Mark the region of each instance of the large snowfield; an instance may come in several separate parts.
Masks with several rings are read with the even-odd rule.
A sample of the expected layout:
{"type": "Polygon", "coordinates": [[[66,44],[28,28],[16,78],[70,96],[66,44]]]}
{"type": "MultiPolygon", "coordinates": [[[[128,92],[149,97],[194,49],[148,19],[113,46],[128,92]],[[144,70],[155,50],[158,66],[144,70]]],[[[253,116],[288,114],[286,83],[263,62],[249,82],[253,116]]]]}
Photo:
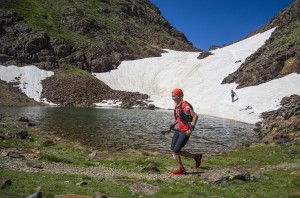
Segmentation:
{"type": "MultiPolygon", "coordinates": [[[[123,61],[117,69],[104,73],[94,73],[95,76],[112,88],[118,90],[144,93],[150,96],[151,103],[158,107],[168,109],[175,107],[171,97],[171,91],[175,88],[181,88],[184,93],[184,99],[190,102],[193,106],[196,113],[235,120],[248,123],[254,123],[261,120],[260,115],[263,112],[278,109],[282,98],[294,94],[300,95],[300,75],[294,73],[279,79],[258,85],[240,89],[236,89],[237,84],[233,83],[229,84],[221,84],[222,80],[231,73],[237,70],[247,57],[254,53],[268,39],[275,28],[263,33],[255,35],[249,38],[226,47],[210,51],[214,54],[200,60],[198,58],[199,52],[181,52],[169,50],[160,57],[148,58],[131,61],[123,61]],[[237,95],[238,100],[232,103],[231,96],[231,89],[233,89],[237,95]]],[[[0,79],[7,82],[16,81],[19,76],[20,86],[21,90],[29,97],[39,101],[41,100],[40,95],[42,89],[40,81],[54,74],[52,72],[40,70],[34,66],[28,66],[22,67],[10,66],[6,67],[0,65],[0,79]]]]}

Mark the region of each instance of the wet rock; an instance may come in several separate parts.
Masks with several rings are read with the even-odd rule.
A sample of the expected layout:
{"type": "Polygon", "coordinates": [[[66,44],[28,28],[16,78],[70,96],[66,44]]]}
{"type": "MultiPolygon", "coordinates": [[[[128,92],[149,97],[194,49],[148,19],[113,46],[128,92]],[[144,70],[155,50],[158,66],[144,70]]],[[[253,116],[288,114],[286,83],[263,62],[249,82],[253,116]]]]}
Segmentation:
{"type": "Polygon", "coordinates": [[[29,119],[27,117],[23,116],[19,118],[19,121],[22,122],[29,122],[29,119]]]}

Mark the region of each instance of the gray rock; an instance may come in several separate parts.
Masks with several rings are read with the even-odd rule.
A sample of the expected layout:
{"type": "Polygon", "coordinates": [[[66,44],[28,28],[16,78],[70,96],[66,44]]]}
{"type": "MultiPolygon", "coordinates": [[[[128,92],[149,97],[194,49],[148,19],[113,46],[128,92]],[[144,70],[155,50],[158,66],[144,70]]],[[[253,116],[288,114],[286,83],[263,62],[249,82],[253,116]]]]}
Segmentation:
{"type": "Polygon", "coordinates": [[[87,185],[89,183],[85,181],[80,182],[76,183],[76,185],[87,185]]]}
{"type": "Polygon", "coordinates": [[[37,192],[33,194],[26,197],[27,198],[42,198],[42,192],[37,192]]]}
{"type": "Polygon", "coordinates": [[[98,192],[95,193],[95,198],[107,198],[107,196],[105,194],[98,192]]]}
{"type": "Polygon", "coordinates": [[[223,169],[216,169],[208,171],[202,174],[201,175],[201,176],[205,181],[209,183],[216,184],[229,183],[235,180],[239,180],[246,181],[250,179],[250,175],[247,170],[243,169],[227,168],[223,169]]]}
{"type": "Polygon", "coordinates": [[[5,187],[10,186],[12,182],[11,181],[10,179],[2,179],[0,186],[0,189],[4,189],[5,187]]]}
{"type": "Polygon", "coordinates": [[[139,193],[147,195],[152,195],[157,192],[160,188],[159,187],[148,184],[142,183],[137,183],[133,185],[130,188],[133,193],[139,193]]]}

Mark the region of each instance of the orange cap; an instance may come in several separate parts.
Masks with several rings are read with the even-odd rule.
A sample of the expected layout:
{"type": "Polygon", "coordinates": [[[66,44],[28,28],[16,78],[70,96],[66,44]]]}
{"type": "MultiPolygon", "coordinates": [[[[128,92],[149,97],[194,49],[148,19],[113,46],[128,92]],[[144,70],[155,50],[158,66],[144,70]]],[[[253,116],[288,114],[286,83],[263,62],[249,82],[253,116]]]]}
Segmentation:
{"type": "Polygon", "coordinates": [[[176,88],[171,92],[174,94],[182,98],[184,95],[183,96],[183,91],[181,89],[177,88],[176,88]]]}

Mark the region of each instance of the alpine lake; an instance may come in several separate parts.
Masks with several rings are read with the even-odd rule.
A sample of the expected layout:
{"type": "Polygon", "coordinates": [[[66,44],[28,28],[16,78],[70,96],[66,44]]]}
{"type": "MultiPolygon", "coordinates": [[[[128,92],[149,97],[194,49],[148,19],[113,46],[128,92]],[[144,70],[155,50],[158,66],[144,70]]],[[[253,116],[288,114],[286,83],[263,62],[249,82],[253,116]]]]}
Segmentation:
{"type": "MultiPolygon", "coordinates": [[[[131,109],[105,108],[79,108],[57,107],[45,107],[35,106],[33,107],[0,107],[0,114],[3,113],[20,117],[24,116],[34,123],[45,132],[50,133],[65,139],[79,142],[84,145],[92,146],[100,150],[137,149],[163,153],[170,153],[170,145],[172,137],[172,132],[164,135],[160,132],[168,129],[174,117],[172,110],[153,110],[131,109]]],[[[244,123],[231,120],[224,119],[202,115],[199,115],[199,120],[191,137],[184,149],[193,152],[202,153],[213,155],[228,151],[238,146],[244,146],[259,140],[257,133],[253,131],[254,125],[244,123]]]]}

